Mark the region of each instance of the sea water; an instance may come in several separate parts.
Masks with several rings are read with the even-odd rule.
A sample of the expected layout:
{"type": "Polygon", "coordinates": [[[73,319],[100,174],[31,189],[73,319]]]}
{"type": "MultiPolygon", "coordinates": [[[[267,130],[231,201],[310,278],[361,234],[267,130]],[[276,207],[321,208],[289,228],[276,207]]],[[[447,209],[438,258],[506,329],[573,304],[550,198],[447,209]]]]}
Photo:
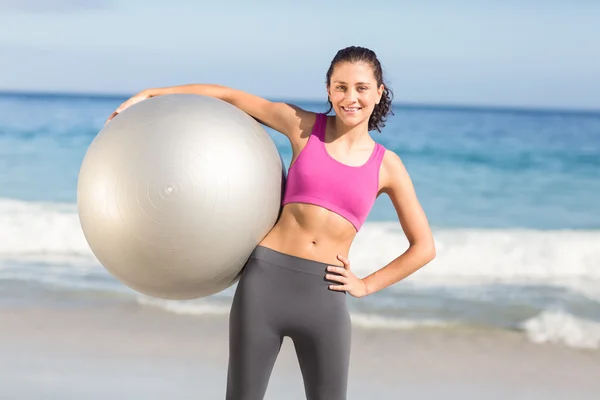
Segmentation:
{"type": "MultiPolygon", "coordinates": [[[[520,330],[533,341],[549,341],[575,347],[600,348],[600,113],[547,110],[493,109],[397,105],[382,133],[371,131],[372,138],[401,156],[432,227],[436,241],[437,259],[402,282],[362,299],[349,298],[353,324],[371,329],[460,328],[520,330]]],[[[116,280],[96,261],[82,234],[76,210],[76,188],[78,172],[86,150],[110,114],[127,97],[0,93],[0,294],[4,304],[26,293],[29,301],[35,301],[37,292],[67,293],[83,301],[93,292],[106,298],[125,298],[178,313],[199,315],[228,313],[235,286],[209,298],[186,301],[164,301],[137,294],[116,280]]],[[[354,272],[361,277],[383,267],[409,247],[396,212],[388,197],[381,195],[351,249],[350,258],[354,272]]],[[[288,167],[292,151],[285,136],[268,129],[288,167]]],[[[292,102],[311,111],[325,111],[325,103],[292,102]]]]}

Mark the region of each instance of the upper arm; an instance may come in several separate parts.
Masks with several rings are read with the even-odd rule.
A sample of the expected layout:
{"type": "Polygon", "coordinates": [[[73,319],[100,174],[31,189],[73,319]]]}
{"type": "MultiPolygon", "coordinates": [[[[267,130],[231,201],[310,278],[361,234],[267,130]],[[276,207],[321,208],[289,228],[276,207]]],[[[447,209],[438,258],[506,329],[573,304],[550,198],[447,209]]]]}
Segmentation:
{"type": "Polygon", "coordinates": [[[425,214],[418,199],[411,179],[406,169],[399,156],[390,150],[386,150],[383,162],[382,192],[386,193],[389,197],[398,215],[403,230],[410,244],[422,244],[433,249],[434,244],[432,234],[425,214]]]}
{"type": "Polygon", "coordinates": [[[234,89],[229,89],[224,99],[231,104],[239,108],[263,124],[285,135],[292,141],[306,130],[310,131],[315,121],[315,114],[304,110],[297,106],[281,102],[273,102],[266,99],[249,93],[234,89]]]}

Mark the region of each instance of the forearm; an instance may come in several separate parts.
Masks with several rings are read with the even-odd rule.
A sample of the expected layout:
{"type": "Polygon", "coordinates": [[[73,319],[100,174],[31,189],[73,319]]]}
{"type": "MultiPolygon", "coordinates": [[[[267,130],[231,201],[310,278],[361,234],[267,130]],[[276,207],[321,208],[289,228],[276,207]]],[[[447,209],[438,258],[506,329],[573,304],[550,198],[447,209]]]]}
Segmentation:
{"type": "MultiPolygon", "coordinates": [[[[286,130],[286,125],[280,123],[282,118],[280,108],[274,108],[275,104],[265,99],[243,91],[221,85],[213,84],[188,84],[184,85],[150,89],[144,90],[149,97],[171,94],[190,94],[201,95],[216,98],[224,101],[235,106],[270,127],[281,132],[286,130]]],[[[290,108],[288,115],[295,119],[297,111],[290,108]]]]}
{"type": "Polygon", "coordinates": [[[382,268],[363,278],[367,288],[367,294],[372,294],[378,291],[394,284],[402,280],[412,274],[435,258],[435,250],[433,246],[417,245],[411,245],[407,251],[382,268]]]}
{"type": "Polygon", "coordinates": [[[182,85],[160,88],[156,88],[148,89],[148,92],[151,97],[170,94],[194,94],[217,98],[226,101],[228,100],[228,93],[232,90],[229,88],[221,85],[211,84],[185,84],[187,85],[182,85]]]}

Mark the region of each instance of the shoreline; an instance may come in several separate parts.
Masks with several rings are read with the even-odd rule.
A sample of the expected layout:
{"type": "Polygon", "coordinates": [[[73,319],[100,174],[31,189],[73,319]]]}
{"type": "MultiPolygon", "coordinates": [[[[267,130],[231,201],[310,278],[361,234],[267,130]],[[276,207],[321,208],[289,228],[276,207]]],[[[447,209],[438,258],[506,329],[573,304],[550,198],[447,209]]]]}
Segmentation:
{"type": "MultiPolygon", "coordinates": [[[[224,399],[228,348],[228,316],[196,316],[180,315],[134,303],[89,304],[67,306],[50,302],[19,307],[0,306],[0,391],[12,398],[26,399],[97,398],[164,398],[175,394],[178,399],[224,399]]],[[[353,327],[352,349],[348,399],[393,399],[408,395],[421,399],[454,398],[466,399],[595,398],[600,390],[600,357],[596,351],[574,349],[558,345],[530,343],[521,333],[483,330],[455,331],[446,329],[380,330],[353,327]]],[[[291,341],[286,337],[273,372],[265,399],[304,399],[302,380],[291,341]]]]}

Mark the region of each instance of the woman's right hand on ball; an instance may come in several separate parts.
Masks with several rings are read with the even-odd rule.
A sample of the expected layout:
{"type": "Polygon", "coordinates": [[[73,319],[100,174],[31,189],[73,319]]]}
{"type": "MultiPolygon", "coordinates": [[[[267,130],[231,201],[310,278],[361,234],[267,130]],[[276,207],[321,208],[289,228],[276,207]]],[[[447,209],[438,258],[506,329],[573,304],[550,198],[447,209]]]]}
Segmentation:
{"type": "Polygon", "coordinates": [[[117,115],[126,109],[135,104],[143,100],[153,97],[150,90],[146,89],[133,96],[121,104],[110,116],[105,123],[105,125],[117,115]]]}

